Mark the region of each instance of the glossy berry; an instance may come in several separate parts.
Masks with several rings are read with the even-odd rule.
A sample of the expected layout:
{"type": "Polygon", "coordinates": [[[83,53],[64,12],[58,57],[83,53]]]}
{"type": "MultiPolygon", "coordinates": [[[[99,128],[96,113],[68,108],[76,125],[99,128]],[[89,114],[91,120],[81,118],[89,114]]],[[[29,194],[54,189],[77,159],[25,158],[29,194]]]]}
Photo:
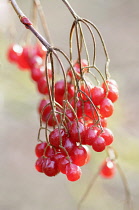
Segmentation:
{"type": "Polygon", "coordinates": [[[11,46],[8,48],[7,55],[7,60],[8,58],[9,62],[12,62],[17,63],[20,55],[21,55],[23,50],[22,46],[18,45],[19,44],[15,44],[11,46]]]}
{"type": "Polygon", "coordinates": [[[42,99],[40,102],[39,106],[38,107],[38,112],[41,114],[42,111],[42,121],[45,122],[46,122],[47,119],[52,109],[51,110],[51,105],[47,105],[51,102],[50,101],[46,99],[42,99]]]}
{"type": "Polygon", "coordinates": [[[69,129],[70,138],[72,142],[77,143],[75,142],[80,142],[80,140],[83,141],[84,139],[85,132],[85,128],[83,124],[79,122],[77,123],[75,120],[71,125],[69,129]]]}
{"type": "Polygon", "coordinates": [[[42,169],[45,175],[52,177],[53,176],[57,175],[59,172],[59,170],[55,160],[52,158],[45,158],[45,161],[43,162],[42,169]]]}
{"type": "Polygon", "coordinates": [[[42,166],[44,162],[45,158],[42,156],[38,158],[35,164],[35,167],[37,171],[43,173],[42,166]]]}
{"type": "Polygon", "coordinates": [[[55,83],[55,95],[59,95],[63,96],[65,92],[65,84],[64,80],[61,80],[55,83]]]}
{"type": "Polygon", "coordinates": [[[113,134],[111,130],[107,128],[104,128],[102,133],[99,135],[104,138],[106,145],[109,145],[113,142],[114,138],[113,134]]]}
{"type": "Polygon", "coordinates": [[[37,144],[35,148],[35,153],[37,157],[40,157],[44,155],[44,150],[46,149],[47,145],[47,143],[46,142],[42,142],[42,143],[37,144]]]}
{"type": "Polygon", "coordinates": [[[48,146],[46,150],[44,155],[47,157],[53,157],[55,154],[55,149],[54,151],[53,147],[48,146]]]}
{"type": "Polygon", "coordinates": [[[98,130],[94,128],[95,129],[91,128],[93,129],[86,129],[85,134],[84,142],[82,142],[83,144],[92,145],[93,142],[97,136],[98,130]]]}
{"type": "Polygon", "coordinates": [[[23,50],[21,54],[18,59],[18,65],[21,70],[23,70],[30,69],[29,58],[29,54],[30,48],[26,47],[23,47],[23,50]]]}
{"type": "Polygon", "coordinates": [[[116,170],[116,166],[114,162],[109,159],[105,159],[107,160],[102,164],[100,171],[100,175],[105,178],[112,178],[115,174],[116,170]]]}
{"type": "Polygon", "coordinates": [[[87,153],[86,149],[82,146],[75,146],[71,153],[71,158],[73,163],[79,166],[83,166],[86,162],[87,158],[87,153]]]}
{"type": "Polygon", "coordinates": [[[107,127],[107,118],[100,118],[100,123],[102,127],[107,127]]]}
{"type": "MultiPolygon", "coordinates": [[[[119,92],[117,86],[114,85],[110,83],[106,84],[108,85],[108,89],[107,98],[109,98],[113,103],[116,102],[119,97],[119,92]]],[[[103,83],[102,86],[106,94],[107,90],[106,85],[103,83]]]]}
{"type": "Polygon", "coordinates": [[[64,157],[60,159],[58,165],[58,167],[61,173],[66,174],[66,166],[69,162],[70,164],[70,160],[66,157],[64,157]]]}
{"type": "Polygon", "coordinates": [[[65,157],[65,155],[61,152],[56,153],[54,156],[53,156],[57,164],[58,164],[61,158],[65,157]]]}
{"type": "Polygon", "coordinates": [[[104,117],[109,117],[113,114],[114,108],[113,104],[110,99],[107,98],[103,99],[103,100],[100,105],[100,111],[101,117],[106,118],[104,117]]]}
{"type": "Polygon", "coordinates": [[[36,82],[44,76],[44,73],[43,68],[39,67],[37,68],[35,67],[31,69],[31,77],[35,82],[36,80],[36,82]]]}
{"type": "MultiPolygon", "coordinates": [[[[76,144],[71,141],[69,137],[65,137],[67,138],[63,141],[62,146],[65,148],[69,155],[71,154],[73,150],[76,145],[76,144]]],[[[65,151],[61,149],[61,151],[64,155],[65,153],[65,151]]]]}
{"type": "Polygon", "coordinates": [[[49,141],[52,146],[59,147],[60,143],[60,137],[61,135],[61,140],[62,142],[61,143],[66,139],[67,135],[64,129],[59,129],[58,128],[54,129],[50,134],[49,137],[49,141]]]}
{"type": "Polygon", "coordinates": [[[100,104],[104,98],[105,96],[104,89],[102,87],[96,86],[95,87],[91,89],[92,100],[93,102],[96,106],[100,105],[100,104]]]}
{"type": "Polygon", "coordinates": [[[48,92],[48,88],[47,83],[45,77],[41,77],[43,78],[40,78],[37,82],[38,91],[42,94],[47,94],[48,92]]]}
{"type": "Polygon", "coordinates": [[[92,146],[92,148],[97,152],[103,152],[101,151],[105,150],[106,143],[105,142],[104,138],[100,137],[98,137],[93,141],[92,146]]]}
{"type": "Polygon", "coordinates": [[[80,179],[82,173],[80,167],[75,164],[71,163],[68,163],[66,166],[66,175],[68,180],[71,181],[78,181],[76,180],[80,179]]]}

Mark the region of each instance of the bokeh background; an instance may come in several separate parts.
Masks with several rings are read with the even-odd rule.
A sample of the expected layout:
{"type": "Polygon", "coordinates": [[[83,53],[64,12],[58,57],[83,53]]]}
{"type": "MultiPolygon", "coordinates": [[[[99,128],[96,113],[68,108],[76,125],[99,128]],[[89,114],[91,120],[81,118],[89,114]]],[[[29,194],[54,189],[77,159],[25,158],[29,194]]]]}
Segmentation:
{"type": "MultiPolygon", "coordinates": [[[[36,87],[31,80],[29,72],[25,72],[19,71],[16,66],[8,63],[6,57],[7,49],[11,42],[18,43],[22,40],[25,35],[25,28],[20,24],[9,3],[0,0],[0,123],[0,210],[71,210],[77,209],[77,204],[84,192],[90,180],[105,157],[105,153],[99,154],[92,152],[91,162],[82,168],[83,172],[82,179],[75,183],[71,183],[67,181],[65,176],[60,174],[54,178],[49,178],[42,174],[37,173],[34,168],[35,158],[34,149],[37,142],[37,134],[39,126],[39,118],[36,110],[41,96],[36,92],[36,87]],[[13,41],[10,33],[11,30],[16,33],[13,41]]],[[[105,41],[111,58],[110,69],[112,77],[118,82],[120,91],[120,97],[115,106],[115,110],[114,114],[109,122],[109,127],[113,130],[115,137],[114,147],[118,153],[119,157],[119,162],[124,172],[128,182],[133,202],[134,209],[139,210],[139,125],[139,35],[139,1],[137,0],[106,0],[108,1],[100,0],[70,0],[71,5],[80,16],[91,20],[97,25],[103,35],[105,41]]],[[[92,209],[97,210],[101,209],[106,210],[122,210],[125,198],[124,189],[118,172],[113,179],[109,180],[98,178],[88,197],[84,203],[81,209],[90,210],[92,209]]],[[[68,36],[70,27],[73,20],[67,9],[60,0],[55,0],[47,1],[41,0],[46,15],[49,28],[54,45],[68,52],[68,36]]],[[[32,1],[23,1],[19,0],[17,1],[25,13],[29,16],[32,1]]]]}

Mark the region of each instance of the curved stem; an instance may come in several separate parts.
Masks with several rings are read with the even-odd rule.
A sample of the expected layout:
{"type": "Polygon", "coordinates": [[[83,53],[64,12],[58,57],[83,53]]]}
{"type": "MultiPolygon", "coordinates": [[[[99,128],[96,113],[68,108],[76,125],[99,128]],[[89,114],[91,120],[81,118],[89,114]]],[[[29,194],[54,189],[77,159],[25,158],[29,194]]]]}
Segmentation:
{"type": "Polygon", "coordinates": [[[71,13],[74,18],[77,19],[78,17],[78,16],[73,9],[67,0],[62,0],[63,2],[67,7],[71,13]]]}

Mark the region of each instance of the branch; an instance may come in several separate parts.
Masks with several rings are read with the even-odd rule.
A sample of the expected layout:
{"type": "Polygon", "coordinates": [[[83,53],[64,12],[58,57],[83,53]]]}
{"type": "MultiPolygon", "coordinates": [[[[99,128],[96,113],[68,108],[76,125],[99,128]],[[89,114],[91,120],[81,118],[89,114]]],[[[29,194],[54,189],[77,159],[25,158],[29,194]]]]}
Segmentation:
{"type": "Polygon", "coordinates": [[[26,28],[30,30],[40,41],[46,48],[48,51],[52,51],[52,47],[46,39],[34,28],[31,22],[24,14],[17,4],[15,0],[9,0],[9,2],[10,2],[12,6],[19,18],[22,23],[23,24],[24,24],[26,28]]]}

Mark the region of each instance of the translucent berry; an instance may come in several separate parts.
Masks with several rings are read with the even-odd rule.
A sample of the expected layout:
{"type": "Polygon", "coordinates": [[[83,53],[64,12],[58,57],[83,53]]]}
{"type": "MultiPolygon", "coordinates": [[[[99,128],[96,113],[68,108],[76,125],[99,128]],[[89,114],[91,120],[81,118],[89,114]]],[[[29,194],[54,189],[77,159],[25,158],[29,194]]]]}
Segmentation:
{"type": "Polygon", "coordinates": [[[87,158],[87,153],[86,149],[82,146],[75,146],[71,153],[71,158],[73,163],[79,166],[83,166],[86,162],[87,158]]]}
{"type": "Polygon", "coordinates": [[[47,146],[47,143],[46,142],[42,142],[42,143],[37,144],[35,148],[35,153],[37,157],[40,157],[44,155],[44,151],[47,146]]]}
{"type": "Polygon", "coordinates": [[[42,166],[44,162],[45,158],[42,156],[38,158],[35,164],[35,167],[37,171],[43,173],[42,166]]]}
{"type": "Polygon", "coordinates": [[[67,136],[67,135],[64,129],[59,129],[58,128],[54,129],[50,134],[49,137],[49,141],[52,146],[59,147],[60,143],[60,138],[61,136],[61,140],[62,142],[61,143],[65,140],[67,136]]]}
{"type": "Polygon", "coordinates": [[[111,100],[107,98],[103,99],[103,100],[100,105],[100,113],[103,118],[108,117],[109,117],[113,114],[114,108],[113,104],[111,100]]]}
{"type": "Polygon", "coordinates": [[[112,178],[115,174],[116,170],[116,166],[114,162],[109,159],[106,159],[104,163],[102,165],[100,171],[100,175],[105,178],[112,178]]]}
{"type": "Polygon", "coordinates": [[[97,152],[103,152],[101,151],[105,150],[106,143],[105,142],[104,138],[100,137],[98,137],[93,141],[92,146],[92,148],[97,152]]]}
{"type": "Polygon", "coordinates": [[[113,142],[114,138],[113,134],[111,130],[107,128],[104,128],[102,133],[99,135],[104,138],[106,145],[109,145],[113,142]]]}
{"type": "Polygon", "coordinates": [[[46,175],[51,177],[57,175],[59,172],[59,170],[55,160],[53,159],[55,158],[45,158],[45,161],[43,162],[42,169],[45,175],[46,173],[46,175]]]}
{"type": "Polygon", "coordinates": [[[68,163],[66,166],[66,175],[68,180],[71,181],[78,181],[76,180],[80,179],[82,173],[80,167],[75,164],[71,163],[68,163]]]}

